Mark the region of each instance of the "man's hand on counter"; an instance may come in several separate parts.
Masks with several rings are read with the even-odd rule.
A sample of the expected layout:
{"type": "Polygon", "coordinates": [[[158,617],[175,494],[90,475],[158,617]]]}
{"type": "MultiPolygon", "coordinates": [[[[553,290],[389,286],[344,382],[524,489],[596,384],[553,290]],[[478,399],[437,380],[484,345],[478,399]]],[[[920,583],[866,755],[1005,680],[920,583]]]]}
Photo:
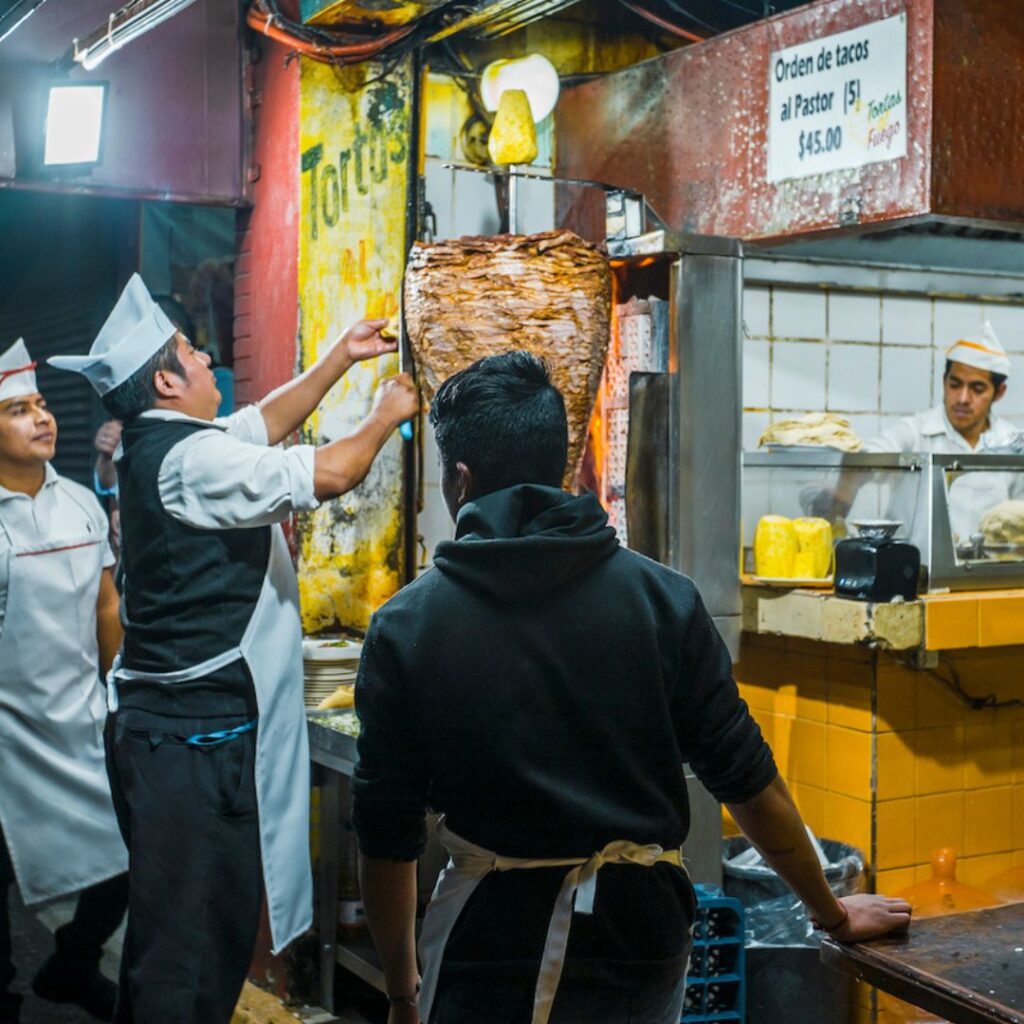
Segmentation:
{"type": "Polygon", "coordinates": [[[911,905],[905,900],[878,895],[863,893],[840,898],[839,902],[846,911],[846,917],[839,926],[828,930],[831,936],[841,942],[851,943],[864,941],[908,930],[911,919],[911,905]]]}

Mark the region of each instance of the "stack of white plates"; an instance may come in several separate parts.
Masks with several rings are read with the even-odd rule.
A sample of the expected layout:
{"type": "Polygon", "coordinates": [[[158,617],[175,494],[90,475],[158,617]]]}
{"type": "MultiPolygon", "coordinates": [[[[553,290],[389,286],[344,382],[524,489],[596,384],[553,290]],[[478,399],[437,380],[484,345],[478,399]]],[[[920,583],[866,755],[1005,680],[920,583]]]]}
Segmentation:
{"type": "Polygon", "coordinates": [[[315,707],[341,685],[353,685],[356,679],[362,644],[357,641],[346,641],[334,639],[305,639],[303,643],[304,659],[304,683],[305,703],[307,707],[315,707]]]}

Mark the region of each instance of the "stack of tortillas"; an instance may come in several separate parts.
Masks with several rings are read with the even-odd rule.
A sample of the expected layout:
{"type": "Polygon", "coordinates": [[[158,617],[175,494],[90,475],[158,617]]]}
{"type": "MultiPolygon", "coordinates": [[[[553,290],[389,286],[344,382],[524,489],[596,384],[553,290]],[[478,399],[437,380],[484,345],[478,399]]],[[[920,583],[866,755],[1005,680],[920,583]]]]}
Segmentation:
{"type": "Polygon", "coordinates": [[[1017,499],[1009,499],[1000,503],[983,515],[980,521],[980,528],[987,544],[1024,544],[1024,501],[1017,499]]]}
{"type": "Polygon", "coordinates": [[[801,445],[830,447],[849,452],[859,451],[862,447],[862,440],[852,429],[848,420],[834,413],[816,412],[797,418],[779,421],[771,425],[759,439],[760,446],[770,445],[789,446],[801,445]]]}

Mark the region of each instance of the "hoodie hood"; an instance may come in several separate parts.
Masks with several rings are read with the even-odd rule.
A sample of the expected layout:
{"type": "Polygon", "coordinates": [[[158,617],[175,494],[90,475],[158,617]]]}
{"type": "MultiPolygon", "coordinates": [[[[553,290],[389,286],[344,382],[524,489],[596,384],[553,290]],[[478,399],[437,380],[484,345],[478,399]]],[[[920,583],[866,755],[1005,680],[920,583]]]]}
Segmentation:
{"type": "Polygon", "coordinates": [[[438,544],[433,563],[442,574],[500,601],[516,601],[547,592],[575,578],[615,552],[620,543],[595,495],[588,492],[578,497],[558,489],[532,484],[522,484],[487,495],[463,506],[457,518],[456,539],[438,544]]]}

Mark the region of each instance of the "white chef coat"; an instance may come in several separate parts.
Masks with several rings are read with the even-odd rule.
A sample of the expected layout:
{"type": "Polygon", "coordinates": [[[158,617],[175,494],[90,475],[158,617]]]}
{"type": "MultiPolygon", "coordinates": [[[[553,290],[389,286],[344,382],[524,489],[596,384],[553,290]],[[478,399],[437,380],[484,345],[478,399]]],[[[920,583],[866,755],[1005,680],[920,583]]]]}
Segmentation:
{"type": "MultiPolygon", "coordinates": [[[[1024,435],[1021,430],[990,410],[988,429],[982,434],[974,449],[952,425],[946,415],[944,407],[940,405],[914,416],[908,417],[864,444],[863,452],[907,452],[949,454],[1019,454],[1024,452],[1024,435]]],[[[978,532],[980,521],[984,514],[1006,499],[1019,496],[1024,488],[1024,481],[1007,473],[972,472],[954,480],[949,491],[951,529],[955,539],[965,544],[972,533],[978,532]]],[[[922,535],[927,525],[907,507],[908,495],[894,495],[893,517],[915,522],[914,535],[922,535]]]]}
{"type": "Polygon", "coordinates": [[[200,423],[212,429],[194,433],[175,445],[164,458],[158,478],[159,493],[166,509],[174,518],[198,529],[217,529],[266,526],[286,520],[294,512],[316,509],[320,504],[314,495],[314,446],[269,447],[266,424],[257,406],[251,405],[228,417],[211,421],[198,420],[172,410],[155,409],[144,412],[142,417],[200,423]]]}
{"type": "Polygon", "coordinates": [[[264,417],[256,407],[248,407],[233,415],[210,423],[167,410],[148,410],[143,417],[200,424],[208,429],[193,432],[172,447],[162,461],[157,482],[161,499],[168,514],[192,527],[207,530],[270,526],[271,544],[266,573],[258,601],[238,647],[208,661],[166,674],[141,673],[115,666],[114,679],[144,678],[171,685],[203,677],[207,672],[241,657],[252,675],[260,716],[255,767],[263,870],[273,948],[275,954],[310,927],[312,920],[312,883],[308,843],[309,809],[309,757],[302,682],[303,675],[299,594],[293,564],[279,524],[293,513],[319,507],[314,491],[315,447],[304,445],[270,449],[264,417]]]}
{"type": "MultiPolygon", "coordinates": [[[[106,539],[108,530],[107,519],[96,498],[88,489],[66,478],[60,477],[51,465],[46,464],[44,485],[34,497],[0,487],[0,512],[7,530],[0,530],[0,633],[2,633],[6,610],[8,555],[12,542],[15,547],[30,547],[64,538],[77,538],[94,531],[106,539]]],[[[105,539],[102,564],[105,569],[115,565],[115,556],[105,539]]],[[[81,610],[86,617],[95,617],[95,608],[81,610]]]]}
{"type": "Polygon", "coordinates": [[[0,704],[0,820],[23,899],[31,904],[83,889],[127,870],[127,852],[114,815],[103,749],[104,699],[99,675],[96,606],[103,569],[113,565],[106,519],[93,493],[46,467],[43,487],[34,497],[0,487],[0,704]]]}

